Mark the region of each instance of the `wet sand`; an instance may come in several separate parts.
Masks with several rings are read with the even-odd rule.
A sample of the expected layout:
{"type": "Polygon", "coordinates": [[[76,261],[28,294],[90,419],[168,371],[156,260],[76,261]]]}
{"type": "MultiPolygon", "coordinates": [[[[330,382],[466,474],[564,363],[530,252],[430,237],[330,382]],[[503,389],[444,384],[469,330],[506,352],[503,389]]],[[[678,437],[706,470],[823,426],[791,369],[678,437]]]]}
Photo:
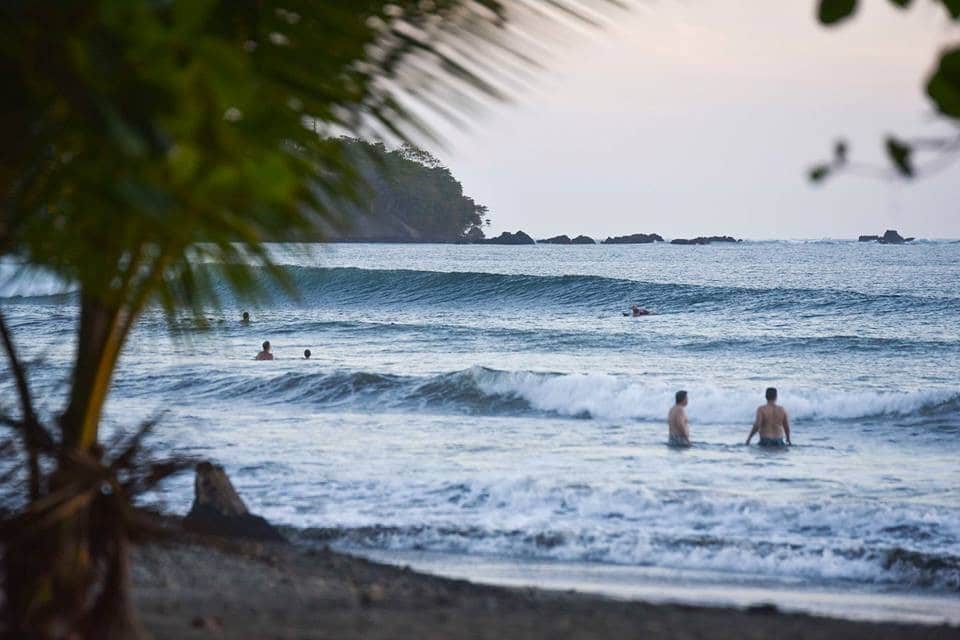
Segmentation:
{"type": "Polygon", "coordinates": [[[313,550],[295,546],[229,542],[192,538],[184,542],[145,545],[134,550],[133,593],[142,623],[157,640],[221,637],[242,639],[401,638],[540,639],[566,638],[779,639],[836,638],[874,640],[960,638],[960,627],[860,622],[783,613],[769,607],[743,610],[623,601],[570,592],[494,587],[427,575],[326,550],[313,550]]]}

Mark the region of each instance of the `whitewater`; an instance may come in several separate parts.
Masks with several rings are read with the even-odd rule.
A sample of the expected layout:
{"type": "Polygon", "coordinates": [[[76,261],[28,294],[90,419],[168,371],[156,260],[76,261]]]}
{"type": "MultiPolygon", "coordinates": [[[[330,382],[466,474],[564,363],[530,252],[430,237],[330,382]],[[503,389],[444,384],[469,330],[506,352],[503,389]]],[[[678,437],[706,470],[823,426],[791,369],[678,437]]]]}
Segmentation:
{"type": "MultiPolygon", "coordinates": [[[[444,573],[497,582],[583,588],[619,595],[739,604],[764,601],[835,615],[960,621],[960,244],[929,242],[900,246],[823,241],[696,246],[275,245],[270,249],[300,294],[244,307],[225,289],[202,323],[148,311],[123,354],[108,405],[108,433],[162,414],[152,445],[156,451],[208,458],[225,465],[251,509],[288,528],[292,538],[444,573]],[[794,448],[776,452],[743,446],[756,407],[771,384],[792,416],[794,448]],[[677,389],[689,390],[692,449],[667,448],[665,417],[677,389]],[[262,340],[271,340],[277,361],[253,362],[262,340]],[[632,302],[656,311],[648,318],[622,316],[632,302]],[[238,322],[244,309],[254,317],[250,326],[238,322]]],[[[72,349],[76,300],[68,285],[0,262],[0,304],[27,356],[48,412],[59,406],[72,349]]],[[[174,513],[189,509],[193,480],[182,476],[147,500],[174,513]]],[[[0,403],[11,403],[13,385],[5,371],[0,379],[0,403]]]]}

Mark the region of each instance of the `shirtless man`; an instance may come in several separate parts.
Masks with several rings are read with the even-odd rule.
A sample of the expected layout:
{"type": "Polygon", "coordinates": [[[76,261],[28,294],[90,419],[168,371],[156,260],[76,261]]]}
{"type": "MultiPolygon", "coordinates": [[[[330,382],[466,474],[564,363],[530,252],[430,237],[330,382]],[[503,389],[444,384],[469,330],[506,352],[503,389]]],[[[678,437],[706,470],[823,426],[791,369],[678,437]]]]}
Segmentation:
{"type": "Polygon", "coordinates": [[[262,345],[262,351],[256,355],[255,360],[261,361],[264,360],[273,360],[274,358],[273,354],[270,352],[271,346],[269,341],[264,341],[262,345]]]}
{"type": "Polygon", "coordinates": [[[778,394],[776,388],[771,387],[766,389],[766,404],[758,407],[754,424],[746,442],[748,446],[753,436],[759,432],[759,445],[763,447],[780,447],[791,445],[789,420],[786,410],[776,403],[778,394]]]}
{"type": "Polygon", "coordinates": [[[676,392],[675,397],[676,403],[670,410],[668,415],[669,435],[668,443],[672,446],[688,447],[692,445],[689,438],[689,427],[685,408],[688,404],[687,391],[682,390],[676,392]]]}

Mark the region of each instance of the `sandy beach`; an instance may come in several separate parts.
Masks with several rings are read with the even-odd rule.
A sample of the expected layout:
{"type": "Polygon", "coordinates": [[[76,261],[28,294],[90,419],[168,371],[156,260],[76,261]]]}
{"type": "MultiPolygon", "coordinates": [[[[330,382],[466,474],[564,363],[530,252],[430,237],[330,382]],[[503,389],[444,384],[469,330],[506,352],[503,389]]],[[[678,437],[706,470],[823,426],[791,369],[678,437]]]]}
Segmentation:
{"type": "Polygon", "coordinates": [[[779,612],[769,608],[741,610],[628,602],[568,592],[493,587],[431,576],[330,551],[283,545],[223,541],[192,537],[180,542],[144,545],[134,550],[133,595],[143,625],[157,640],[219,637],[243,639],[398,638],[606,638],[741,639],[760,638],[935,639],[960,638],[960,627],[858,622],[779,612]]]}

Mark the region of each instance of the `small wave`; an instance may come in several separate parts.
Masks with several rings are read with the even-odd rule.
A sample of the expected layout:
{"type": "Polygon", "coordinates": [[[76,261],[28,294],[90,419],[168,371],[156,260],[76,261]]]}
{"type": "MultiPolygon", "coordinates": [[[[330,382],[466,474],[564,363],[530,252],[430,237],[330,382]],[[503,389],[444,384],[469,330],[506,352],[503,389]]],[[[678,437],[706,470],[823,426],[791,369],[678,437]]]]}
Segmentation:
{"type": "MultiPolygon", "coordinates": [[[[432,376],[413,376],[371,372],[339,371],[320,373],[291,372],[269,377],[251,377],[249,373],[237,373],[201,382],[179,371],[166,377],[126,378],[117,382],[121,391],[128,393],[180,393],[186,390],[198,395],[226,400],[253,399],[262,403],[302,403],[321,408],[337,408],[445,411],[479,415],[510,415],[539,414],[610,420],[661,420],[671,404],[674,388],[663,383],[625,375],[603,374],[571,374],[529,371],[505,371],[476,366],[469,369],[432,376]]],[[[960,392],[947,390],[912,392],[892,392],[813,390],[784,391],[782,399],[795,420],[819,421],[876,418],[935,418],[960,414],[960,392]]],[[[757,391],[710,386],[696,390],[688,411],[692,419],[702,424],[749,423],[757,404],[757,391]]]]}
{"type": "Polygon", "coordinates": [[[805,544],[795,540],[770,542],[702,534],[616,536],[607,540],[601,528],[574,530],[561,528],[538,530],[512,529],[489,529],[479,526],[416,525],[412,526],[371,525],[367,526],[311,528],[288,531],[301,542],[308,544],[330,544],[349,550],[409,550],[503,556],[626,565],[651,565],[698,571],[715,571],[767,579],[781,577],[794,581],[798,578],[816,583],[833,582],[898,586],[952,592],[960,592],[960,557],[948,554],[910,551],[900,547],[883,547],[856,545],[805,544]]]}
{"type": "MultiPolygon", "coordinates": [[[[308,306],[405,307],[552,309],[556,308],[611,312],[622,309],[625,303],[634,302],[655,306],[659,312],[724,310],[729,313],[789,312],[799,315],[837,311],[857,314],[900,313],[908,307],[913,315],[927,312],[941,314],[950,309],[960,313],[960,298],[894,294],[873,294],[831,289],[737,287],[648,282],[588,275],[543,276],[493,273],[363,269],[352,267],[327,268],[287,266],[286,270],[300,296],[296,304],[308,306]]],[[[219,292],[225,301],[231,298],[225,287],[219,292]]]]}
{"type": "MultiPolygon", "coordinates": [[[[810,288],[773,288],[662,283],[585,275],[544,276],[494,273],[364,269],[352,267],[325,268],[296,266],[284,266],[298,296],[296,300],[278,297],[272,306],[380,308],[386,306],[399,310],[414,308],[459,309],[507,309],[522,311],[552,309],[616,315],[627,303],[634,302],[655,307],[659,313],[695,312],[720,312],[731,315],[786,314],[799,318],[828,314],[867,315],[902,314],[906,308],[915,319],[927,315],[941,319],[944,313],[960,313],[960,297],[915,295],[900,293],[873,294],[847,290],[810,288]]],[[[0,287],[0,299],[18,298],[23,301],[61,302],[74,295],[53,277],[43,276],[0,287]]],[[[215,275],[220,303],[227,304],[234,302],[228,285],[215,275]]],[[[253,267],[253,273],[270,291],[273,283],[262,268],[253,267]]],[[[201,265],[203,269],[217,270],[215,265],[201,265]]]]}

